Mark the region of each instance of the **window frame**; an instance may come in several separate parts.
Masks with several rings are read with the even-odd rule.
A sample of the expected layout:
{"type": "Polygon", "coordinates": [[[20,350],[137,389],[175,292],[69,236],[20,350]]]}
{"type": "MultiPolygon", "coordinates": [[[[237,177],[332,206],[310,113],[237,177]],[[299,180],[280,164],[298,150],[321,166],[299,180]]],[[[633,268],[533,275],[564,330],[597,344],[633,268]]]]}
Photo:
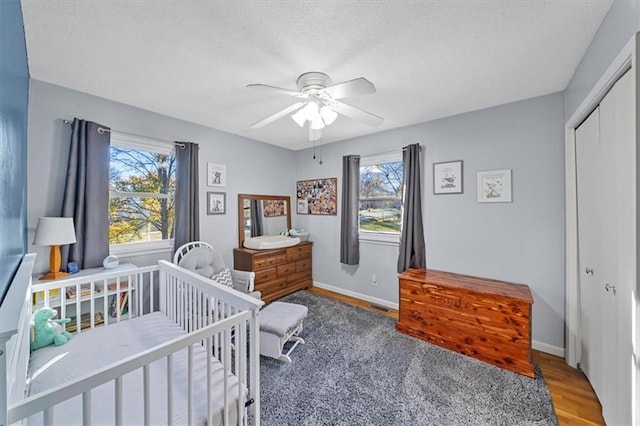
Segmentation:
{"type": "MultiPolygon", "coordinates": [[[[401,232],[395,233],[380,231],[369,231],[360,229],[360,213],[358,210],[358,227],[359,241],[372,244],[399,246],[401,232]]],[[[397,151],[389,152],[378,154],[374,154],[360,157],[360,168],[384,163],[401,162],[403,161],[403,153],[401,149],[397,151]]],[[[360,186],[358,186],[358,198],[360,201],[360,186]]]]}
{"type": "MultiPolygon", "coordinates": [[[[164,154],[176,156],[175,145],[170,142],[141,136],[133,135],[112,131],[111,134],[110,146],[164,154]]],[[[161,254],[173,252],[174,242],[174,238],[164,240],[152,241],[133,242],[109,245],[109,254],[114,255],[131,256],[161,254]]],[[[160,194],[136,193],[109,191],[109,199],[114,196],[119,196],[124,195],[128,197],[134,194],[141,196],[147,196],[151,195],[157,198],[173,198],[168,194],[160,194]]]]}

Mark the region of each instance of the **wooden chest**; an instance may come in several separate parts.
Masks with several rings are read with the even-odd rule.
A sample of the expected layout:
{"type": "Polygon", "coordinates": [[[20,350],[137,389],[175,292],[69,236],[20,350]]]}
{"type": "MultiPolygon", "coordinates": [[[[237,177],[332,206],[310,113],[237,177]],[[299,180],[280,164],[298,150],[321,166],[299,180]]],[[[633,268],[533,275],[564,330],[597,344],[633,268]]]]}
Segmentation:
{"type": "Polygon", "coordinates": [[[410,269],[400,274],[399,320],[396,327],[399,331],[438,345],[529,377],[535,377],[531,348],[531,308],[533,300],[528,286],[428,269],[410,269]]]}
{"type": "Polygon", "coordinates": [[[312,242],[302,242],[294,246],[280,249],[260,250],[241,248],[234,249],[234,268],[238,270],[251,271],[255,272],[255,290],[262,292],[262,300],[267,303],[296,291],[312,286],[312,242]]]}

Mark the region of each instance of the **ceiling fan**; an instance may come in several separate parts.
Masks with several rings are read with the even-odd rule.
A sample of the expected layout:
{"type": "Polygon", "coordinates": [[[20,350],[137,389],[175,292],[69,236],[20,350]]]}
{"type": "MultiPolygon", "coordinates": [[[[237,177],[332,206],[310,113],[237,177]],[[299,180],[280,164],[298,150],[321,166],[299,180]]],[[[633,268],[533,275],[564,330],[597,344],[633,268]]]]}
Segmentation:
{"type": "Polygon", "coordinates": [[[383,118],[340,101],[339,99],[375,93],[375,86],[369,81],[362,77],[333,85],[328,75],[320,72],[308,72],[299,76],[297,80],[298,91],[262,84],[250,84],[246,87],[297,97],[299,101],[280,111],[250,126],[255,129],[263,127],[291,113],[292,119],[301,127],[308,123],[309,131],[309,139],[313,141],[320,138],[322,128],[334,122],[338,114],[360,121],[372,126],[380,126],[383,122],[383,118]]]}

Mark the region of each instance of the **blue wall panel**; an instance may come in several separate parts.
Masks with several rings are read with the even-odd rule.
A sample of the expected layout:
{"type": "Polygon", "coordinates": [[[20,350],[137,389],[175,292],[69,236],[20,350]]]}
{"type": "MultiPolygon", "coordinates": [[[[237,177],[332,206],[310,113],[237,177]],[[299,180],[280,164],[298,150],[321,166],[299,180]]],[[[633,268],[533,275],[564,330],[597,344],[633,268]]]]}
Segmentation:
{"type": "Polygon", "coordinates": [[[29,79],[25,39],[20,1],[15,0],[1,0],[0,5],[0,304],[3,299],[14,275],[26,250],[26,198],[27,154],[27,124],[29,79]]]}

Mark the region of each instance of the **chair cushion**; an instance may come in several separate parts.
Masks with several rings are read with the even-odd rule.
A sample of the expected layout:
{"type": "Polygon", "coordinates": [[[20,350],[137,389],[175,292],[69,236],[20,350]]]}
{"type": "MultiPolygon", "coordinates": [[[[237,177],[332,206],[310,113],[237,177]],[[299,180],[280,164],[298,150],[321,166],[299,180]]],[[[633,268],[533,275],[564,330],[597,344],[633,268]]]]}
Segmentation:
{"type": "Polygon", "coordinates": [[[216,281],[219,283],[228,287],[233,287],[232,277],[231,276],[231,272],[229,268],[225,268],[220,271],[221,272],[216,273],[211,276],[211,279],[216,281]]]}
{"type": "Polygon", "coordinates": [[[294,330],[303,320],[307,316],[308,310],[307,306],[284,302],[273,302],[261,310],[259,315],[260,331],[276,335],[280,337],[284,337],[294,330]]]}
{"type": "Polygon", "coordinates": [[[214,269],[214,251],[206,247],[197,247],[192,249],[182,257],[178,265],[193,272],[199,273],[198,274],[207,278],[211,278],[218,270],[214,269]]]}

